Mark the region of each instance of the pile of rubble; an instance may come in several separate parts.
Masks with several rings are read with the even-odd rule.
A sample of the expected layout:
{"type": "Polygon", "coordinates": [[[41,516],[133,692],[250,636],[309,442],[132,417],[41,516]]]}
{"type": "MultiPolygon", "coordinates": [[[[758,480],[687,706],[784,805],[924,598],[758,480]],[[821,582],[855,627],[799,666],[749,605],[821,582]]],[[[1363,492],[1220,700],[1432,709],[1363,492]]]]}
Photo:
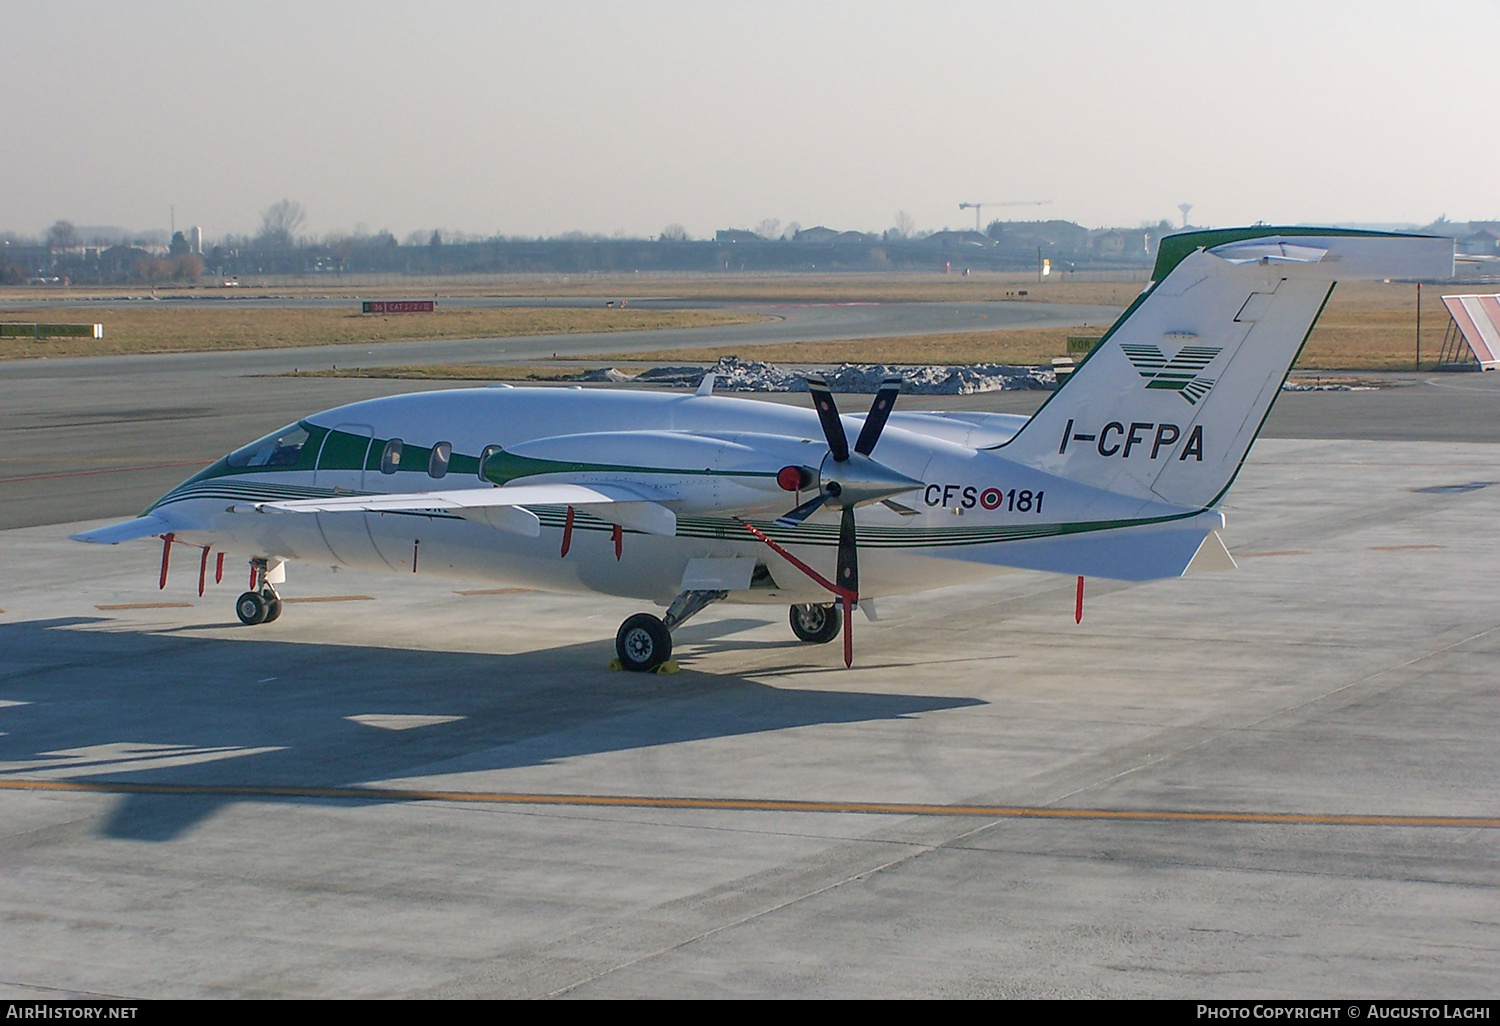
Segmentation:
{"type": "MultiPolygon", "coordinates": [[[[988,364],[961,366],[844,365],[821,371],[833,392],[848,394],[875,393],[884,377],[894,374],[904,378],[906,394],[959,395],[1006,390],[1056,388],[1056,378],[1050,368],[988,364]]],[[[590,371],[571,379],[586,382],[633,382],[665,386],[696,387],[706,373],[714,373],[716,391],[763,392],[806,392],[805,371],[730,356],[708,366],[671,366],[652,368],[633,376],[613,368],[590,371]]]]}

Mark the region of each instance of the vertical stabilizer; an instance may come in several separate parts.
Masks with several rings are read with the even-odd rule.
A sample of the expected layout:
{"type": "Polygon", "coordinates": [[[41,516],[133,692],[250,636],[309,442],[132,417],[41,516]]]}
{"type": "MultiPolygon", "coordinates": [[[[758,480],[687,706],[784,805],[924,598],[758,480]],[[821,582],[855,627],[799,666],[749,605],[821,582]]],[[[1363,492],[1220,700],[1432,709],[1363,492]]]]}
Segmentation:
{"type": "Polygon", "coordinates": [[[1321,229],[1258,228],[1188,233],[1163,239],[1155,280],[1066,383],[1001,451],[1006,457],[1062,477],[1119,494],[1186,507],[1210,507],[1218,502],[1243,460],[1338,278],[1451,277],[1453,252],[1452,239],[1321,229]]]}

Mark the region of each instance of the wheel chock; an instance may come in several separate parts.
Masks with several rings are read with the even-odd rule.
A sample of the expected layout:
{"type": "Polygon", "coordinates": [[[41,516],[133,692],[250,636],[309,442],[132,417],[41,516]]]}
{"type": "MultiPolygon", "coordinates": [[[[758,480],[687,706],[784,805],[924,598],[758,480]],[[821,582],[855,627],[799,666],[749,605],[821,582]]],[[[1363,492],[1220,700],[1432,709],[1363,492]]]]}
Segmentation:
{"type": "MultiPolygon", "coordinates": [[[[675,674],[681,672],[681,666],[674,660],[669,659],[652,670],[651,672],[661,674],[675,674]]],[[[607,668],[612,671],[622,671],[624,668],[618,657],[610,660],[607,668]]]]}

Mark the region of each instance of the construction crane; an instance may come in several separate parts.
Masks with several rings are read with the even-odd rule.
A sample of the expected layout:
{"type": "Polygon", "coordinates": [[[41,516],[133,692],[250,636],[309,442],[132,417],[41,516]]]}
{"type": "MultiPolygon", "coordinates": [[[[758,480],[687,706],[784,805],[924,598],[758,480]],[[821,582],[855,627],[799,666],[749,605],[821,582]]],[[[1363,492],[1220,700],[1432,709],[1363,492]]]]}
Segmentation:
{"type": "Polygon", "coordinates": [[[1023,206],[1037,206],[1051,204],[1051,200],[1045,201],[990,201],[970,203],[961,201],[958,209],[963,210],[971,208],[975,210],[976,222],[976,232],[981,231],[982,208],[987,206],[994,207],[1023,206]]]}

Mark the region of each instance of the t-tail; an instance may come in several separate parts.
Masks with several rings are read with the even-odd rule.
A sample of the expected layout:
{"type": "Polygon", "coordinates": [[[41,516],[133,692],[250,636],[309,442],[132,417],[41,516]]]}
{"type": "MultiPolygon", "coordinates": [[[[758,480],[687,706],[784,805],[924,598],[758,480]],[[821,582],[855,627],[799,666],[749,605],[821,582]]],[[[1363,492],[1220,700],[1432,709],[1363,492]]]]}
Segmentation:
{"type": "Polygon", "coordinates": [[[1427,279],[1452,277],[1454,244],[1449,238],[1335,229],[1258,227],[1181,233],[1162,239],[1152,282],[1069,379],[999,453],[1008,458],[1076,482],[1134,498],[1195,509],[1215,507],[1231,484],[1338,279],[1427,279]]]}

